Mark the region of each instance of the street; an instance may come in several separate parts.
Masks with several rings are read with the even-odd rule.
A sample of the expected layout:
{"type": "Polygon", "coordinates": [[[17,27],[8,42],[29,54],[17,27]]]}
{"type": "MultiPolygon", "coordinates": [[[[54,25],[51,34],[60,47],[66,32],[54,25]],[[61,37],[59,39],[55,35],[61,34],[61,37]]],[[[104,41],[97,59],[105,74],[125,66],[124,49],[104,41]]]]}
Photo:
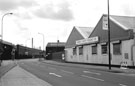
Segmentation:
{"type": "Polygon", "coordinates": [[[103,71],[96,70],[92,69],[88,69],[86,68],[66,66],[50,64],[44,62],[34,61],[19,61],[18,64],[21,67],[31,73],[35,75],[39,78],[49,83],[53,86],[89,86],[87,85],[92,86],[134,86],[135,75],[130,75],[122,73],[115,73],[103,71]]]}

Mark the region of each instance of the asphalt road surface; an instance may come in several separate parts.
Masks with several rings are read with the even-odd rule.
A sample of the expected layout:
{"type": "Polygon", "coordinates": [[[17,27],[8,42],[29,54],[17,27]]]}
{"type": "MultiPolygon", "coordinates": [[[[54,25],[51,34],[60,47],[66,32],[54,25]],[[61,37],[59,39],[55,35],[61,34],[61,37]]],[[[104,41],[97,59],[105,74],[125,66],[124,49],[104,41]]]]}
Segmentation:
{"type": "Polygon", "coordinates": [[[31,73],[35,75],[39,78],[49,83],[53,86],[135,86],[135,76],[123,74],[124,73],[114,73],[103,71],[96,70],[84,68],[79,68],[72,66],[74,67],[63,66],[51,64],[48,64],[43,62],[33,61],[34,62],[28,61],[19,61],[18,64],[21,67],[31,73]]]}

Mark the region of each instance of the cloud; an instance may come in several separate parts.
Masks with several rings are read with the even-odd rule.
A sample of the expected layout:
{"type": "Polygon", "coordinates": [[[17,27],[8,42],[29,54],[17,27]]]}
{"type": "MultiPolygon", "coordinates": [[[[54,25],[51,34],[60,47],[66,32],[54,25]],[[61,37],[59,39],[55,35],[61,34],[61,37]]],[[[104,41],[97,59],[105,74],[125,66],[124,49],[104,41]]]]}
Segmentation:
{"type": "Polygon", "coordinates": [[[22,7],[18,8],[20,10],[13,11],[14,16],[18,18],[19,19],[32,19],[32,14],[30,10],[29,9],[21,8],[22,7]]]}
{"type": "Polygon", "coordinates": [[[57,4],[58,5],[51,3],[47,4],[35,10],[34,13],[35,15],[41,18],[46,18],[50,19],[59,20],[69,21],[73,19],[73,14],[70,8],[70,7],[69,3],[65,2],[64,2],[57,4]]]}
{"type": "Polygon", "coordinates": [[[5,11],[14,10],[12,9],[17,9],[19,7],[26,7],[24,8],[30,7],[37,4],[36,3],[34,0],[0,0],[0,10],[5,11]]]}
{"type": "Polygon", "coordinates": [[[134,9],[135,9],[134,3],[130,2],[127,3],[123,4],[122,7],[123,14],[128,15],[133,15],[134,17],[135,13],[134,9]]]}

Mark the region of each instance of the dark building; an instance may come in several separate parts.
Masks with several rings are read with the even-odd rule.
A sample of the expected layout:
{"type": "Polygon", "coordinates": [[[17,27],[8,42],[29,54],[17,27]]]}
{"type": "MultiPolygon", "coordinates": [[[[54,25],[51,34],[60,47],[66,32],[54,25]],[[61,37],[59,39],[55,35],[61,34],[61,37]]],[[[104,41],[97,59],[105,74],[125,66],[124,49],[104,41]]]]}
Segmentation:
{"type": "Polygon", "coordinates": [[[12,50],[12,49],[16,46],[11,43],[3,40],[2,42],[0,39],[0,59],[2,60],[6,60],[13,59],[11,54],[12,50]]]}
{"type": "Polygon", "coordinates": [[[47,46],[46,46],[46,59],[57,59],[62,57],[60,57],[63,51],[64,52],[64,49],[65,49],[65,42],[60,42],[58,41],[58,42],[50,42],[47,44],[47,46]],[[55,53],[55,56],[54,56],[55,53]],[[56,55],[56,54],[58,54],[56,55]],[[57,55],[59,55],[57,56],[57,55]]]}
{"type": "Polygon", "coordinates": [[[34,48],[30,48],[25,46],[17,45],[16,48],[16,59],[22,59],[35,58],[39,58],[41,54],[42,51],[34,48]]]}

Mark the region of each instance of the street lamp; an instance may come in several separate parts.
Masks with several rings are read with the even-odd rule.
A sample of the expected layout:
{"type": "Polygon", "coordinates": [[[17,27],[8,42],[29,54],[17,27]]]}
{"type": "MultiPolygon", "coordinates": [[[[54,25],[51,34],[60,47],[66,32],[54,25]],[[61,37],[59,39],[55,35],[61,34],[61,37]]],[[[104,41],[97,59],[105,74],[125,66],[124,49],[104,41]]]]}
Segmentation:
{"type": "Polygon", "coordinates": [[[3,21],[5,16],[8,15],[12,15],[14,13],[6,13],[2,16],[1,23],[1,40],[3,40],[3,21]]]}
{"type": "MultiPolygon", "coordinates": [[[[3,21],[5,16],[9,14],[12,15],[14,13],[6,13],[2,16],[1,23],[1,44],[3,41],[3,21]]],[[[1,55],[0,58],[0,64],[1,66],[2,59],[1,55]]],[[[2,46],[1,45],[1,47],[2,47],[2,46]]],[[[1,52],[1,54],[2,54],[2,53],[1,52]]]]}
{"type": "Polygon", "coordinates": [[[43,36],[43,52],[44,50],[44,34],[42,33],[37,33],[43,36]]]}

